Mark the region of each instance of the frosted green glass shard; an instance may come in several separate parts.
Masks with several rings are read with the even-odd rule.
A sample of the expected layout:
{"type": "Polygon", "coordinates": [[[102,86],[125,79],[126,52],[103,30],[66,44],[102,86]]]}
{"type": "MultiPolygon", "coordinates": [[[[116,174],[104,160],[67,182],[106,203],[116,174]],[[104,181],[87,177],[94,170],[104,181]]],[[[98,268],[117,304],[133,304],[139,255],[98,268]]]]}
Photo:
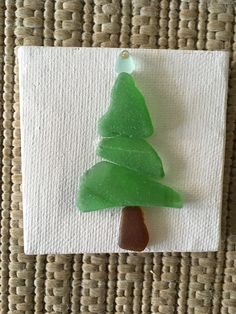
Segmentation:
{"type": "Polygon", "coordinates": [[[123,135],[131,137],[138,137],[143,138],[148,137],[153,134],[153,127],[149,113],[143,96],[136,86],[134,80],[132,76],[126,73],[120,73],[117,78],[114,86],[112,91],[111,100],[110,106],[107,112],[100,120],[98,126],[98,131],[101,136],[106,137],[112,137],[116,136],[123,135]]]}
{"type": "Polygon", "coordinates": [[[130,169],[138,172],[141,174],[157,178],[161,178],[164,176],[164,172],[161,160],[158,155],[148,142],[143,139],[135,138],[129,138],[124,136],[122,137],[108,138],[104,138],[99,144],[97,151],[97,155],[107,160],[130,169]]]}
{"type": "Polygon", "coordinates": [[[182,207],[182,200],[180,196],[176,191],[153,180],[146,176],[141,175],[134,171],[108,162],[103,161],[103,162],[98,163],[89,170],[82,176],[77,201],[77,205],[80,210],[85,212],[88,211],[93,211],[101,209],[123,206],[141,206],[154,207],[158,206],[165,207],[174,207],[178,208],[182,207]]]}

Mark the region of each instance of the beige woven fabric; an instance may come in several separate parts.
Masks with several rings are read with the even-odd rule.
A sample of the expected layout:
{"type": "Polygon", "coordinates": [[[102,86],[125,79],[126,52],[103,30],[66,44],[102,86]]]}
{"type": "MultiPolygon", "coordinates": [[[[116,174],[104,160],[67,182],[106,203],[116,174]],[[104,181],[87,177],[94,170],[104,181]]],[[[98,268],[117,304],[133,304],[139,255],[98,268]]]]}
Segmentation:
{"type": "Polygon", "coordinates": [[[2,197],[1,220],[1,287],[1,313],[21,314],[26,313],[118,313],[146,313],[186,313],[195,314],[218,313],[229,314],[236,313],[236,235],[236,193],[236,145],[234,132],[236,108],[236,47],[235,4],[234,0],[87,0],[45,0],[0,0],[0,71],[1,83],[0,88],[2,115],[2,197]],[[21,45],[119,47],[227,50],[231,52],[231,65],[225,171],[221,250],[216,253],[181,253],[89,255],[25,256],[23,252],[23,241],[21,196],[19,99],[18,90],[17,67],[14,48],[21,45]]]}

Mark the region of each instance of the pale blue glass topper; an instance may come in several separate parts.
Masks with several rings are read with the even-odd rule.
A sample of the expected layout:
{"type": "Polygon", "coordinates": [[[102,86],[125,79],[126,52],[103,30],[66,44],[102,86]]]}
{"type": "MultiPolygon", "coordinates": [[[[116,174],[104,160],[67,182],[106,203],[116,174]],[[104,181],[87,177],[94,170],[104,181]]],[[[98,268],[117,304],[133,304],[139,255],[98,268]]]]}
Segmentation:
{"type": "Polygon", "coordinates": [[[130,53],[126,50],[123,50],[119,55],[116,63],[115,70],[117,74],[124,73],[132,74],[135,69],[135,63],[133,58],[130,53]]]}

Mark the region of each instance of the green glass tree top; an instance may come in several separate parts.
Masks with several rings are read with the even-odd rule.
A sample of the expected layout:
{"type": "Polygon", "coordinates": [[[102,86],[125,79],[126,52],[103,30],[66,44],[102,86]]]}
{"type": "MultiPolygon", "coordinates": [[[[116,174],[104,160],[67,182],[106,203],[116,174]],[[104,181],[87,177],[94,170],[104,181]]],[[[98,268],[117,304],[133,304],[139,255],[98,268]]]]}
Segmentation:
{"type": "Polygon", "coordinates": [[[153,133],[153,128],[150,116],[143,96],[136,86],[133,77],[129,74],[124,72],[119,74],[116,81],[112,91],[111,100],[110,106],[107,113],[100,119],[98,127],[98,131],[101,136],[106,137],[112,137],[122,135],[130,137],[134,137],[145,138],[151,136],[153,133]]]}
{"type": "Polygon", "coordinates": [[[158,182],[164,175],[161,159],[145,138],[153,134],[153,128],[150,116],[143,96],[136,86],[134,79],[130,74],[122,72],[118,76],[112,90],[111,101],[110,106],[107,112],[99,121],[98,130],[99,134],[105,138],[101,140],[96,153],[101,157],[106,160],[97,164],[90,169],[82,176],[77,197],[77,206],[82,211],[92,211],[120,206],[148,206],[175,207],[177,208],[182,207],[182,200],[180,195],[172,189],[158,182]]]}

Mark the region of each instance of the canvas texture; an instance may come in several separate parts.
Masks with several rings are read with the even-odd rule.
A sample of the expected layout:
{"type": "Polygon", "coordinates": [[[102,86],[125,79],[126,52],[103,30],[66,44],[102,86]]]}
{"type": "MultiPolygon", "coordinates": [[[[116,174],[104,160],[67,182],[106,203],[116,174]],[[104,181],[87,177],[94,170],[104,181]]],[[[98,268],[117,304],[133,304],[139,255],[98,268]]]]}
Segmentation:
{"type": "MultiPolygon", "coordinates": [[[[97,129],[98,120],[108,109],[112,86],[117,78],[113,67],[122,49],[21,47],[18,51],[21,116],[22,162],[22,181],[24,224],[24,245],[26,254],[70,253],[90,253],[125,252],[117,245],[121,208],[87,213],[82,213],[76,209],[76,196],[79,180],[83,173],[101,159],[96,157],[96,147],[99,141],[97,129]]],[[[220,243],[220,225],[222,198],[225,136],[226,104],[228,78],[228,62],[229,56],[228,52],[173,51],[142,49],[136,50],[130,49],[136,64],[134,75],[137,85],[145,96],[153,121],[155,132],[150,141],[162,158],[166,175],[162,182],[175,188],[182,194],[184,205],[182,209],[169,208],[144,208],[144,217],[151,237],[146,251],[154,252],[163,251],[217,251],[220,243]]]]}

